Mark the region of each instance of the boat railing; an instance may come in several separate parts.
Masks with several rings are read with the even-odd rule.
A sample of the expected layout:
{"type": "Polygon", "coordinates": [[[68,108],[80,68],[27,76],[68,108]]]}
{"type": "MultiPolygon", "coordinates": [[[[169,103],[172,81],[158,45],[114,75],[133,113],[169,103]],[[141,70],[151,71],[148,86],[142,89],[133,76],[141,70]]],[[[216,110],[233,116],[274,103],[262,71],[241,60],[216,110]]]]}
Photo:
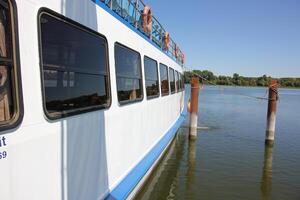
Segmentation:
{"type": "Polygon", "coordinates": [[[169,48],[165,48],[164,38],[166,31],[156,18],[152,16],[152,33],[146,33],[143,28],[143,11],[146,5],[142,0],[100,0],[102,2],[117,14],[121,17],[128,22],[140,32],[143,34],[150,40],[159,48],[163,51],[178,63],[183,66],[184,62],[183,60],[184,58],[183,54],[176,43],[170,37],[169,48]]]}

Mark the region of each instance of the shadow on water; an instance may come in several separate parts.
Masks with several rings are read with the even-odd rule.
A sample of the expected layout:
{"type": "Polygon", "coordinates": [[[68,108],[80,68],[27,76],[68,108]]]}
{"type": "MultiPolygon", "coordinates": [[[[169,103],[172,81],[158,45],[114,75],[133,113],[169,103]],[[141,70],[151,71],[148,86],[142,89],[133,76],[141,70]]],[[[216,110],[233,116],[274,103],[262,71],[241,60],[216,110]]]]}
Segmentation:
{"type": "Polygon", "coordinates": [[[264,155],[264,159],[262,175],[261,184],[261,196],[263,200],[268,200],[272,199],[272,171],[273,153],[273,147],[269,146],[270,145],[265,145],[264,155]]]}
{"type": "MultiPolygon", "coordinates": [[[[101,110],[102,111],[91,112],[66,118],[61,121],[61,137],[62,185],[62,199],[65,200],[70,199],[74,200],[93,199],[103,198],[103,194],[108,192],[108,174],[105,129],[105,111],[101,110]]],[[[89,0],[85,1],[79,0],[61,0],[61,14],[86,26],[97,31],[98,25],[96,10],[96,5],[89,0]]]]}

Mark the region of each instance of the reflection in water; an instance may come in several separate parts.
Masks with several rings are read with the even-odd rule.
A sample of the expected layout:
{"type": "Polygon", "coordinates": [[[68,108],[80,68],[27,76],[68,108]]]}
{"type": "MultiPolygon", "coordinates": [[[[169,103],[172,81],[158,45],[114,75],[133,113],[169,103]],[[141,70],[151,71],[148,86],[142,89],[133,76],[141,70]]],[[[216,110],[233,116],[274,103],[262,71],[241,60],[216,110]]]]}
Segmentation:
{"type": "Polygon", "coordinates": [[[273,152],[273,147],[268,145],[265,145],[264,161],[262,177],[261,184],[261,195],[263,200],[267,200],[271,199],[272,193],[272,170],[273,152]]]}
{"type": "Polygon", "coordinates": [[[179,182],[178,178],[180,171],[180,164],[182,160],[185,153],[184,146],[185,148],[186,139],[185,135],[180,132],[180,130],[170,147],[165,154],[160,162],[161,164],[156,168],[139,193],[134,199],[141,199],[145,200],[149,199],[172,199],[176,196],[175,192],[177,191],[178,183],[179,182]],[[163,183],[163,185],[160,184],[163,183]]]}
{"type": "Polygon", "coordinates": [[[160,163],[160,164],[154,171],[135,199],[151,200],[154,199],[166,199],[170,200],[177,199],[197,199],[197,193],[198,187],[196,182],[197,180],[196,169],[197,157],[196,159],[197,144],[197,140],[188,140],[188,136],[189,136],[187,131],[183,132],[181,128],[167,153],[165,154],[160,163]]]}
{"type": "Polygon", "coordinates": [[[188,145],[188,163],[186,176],[187,180],[186,183],[186,187],[187,187],[185,191],[186,191],[185,197],[189,197],[189,199],[195,199],[195,196],[193,195],[196,195],[193,189],[196,183],[195,181],[196,175],[195,177],[196,162],[196,158],[197,140],[192,139],[194,140],[189,140],[188,145]]]}

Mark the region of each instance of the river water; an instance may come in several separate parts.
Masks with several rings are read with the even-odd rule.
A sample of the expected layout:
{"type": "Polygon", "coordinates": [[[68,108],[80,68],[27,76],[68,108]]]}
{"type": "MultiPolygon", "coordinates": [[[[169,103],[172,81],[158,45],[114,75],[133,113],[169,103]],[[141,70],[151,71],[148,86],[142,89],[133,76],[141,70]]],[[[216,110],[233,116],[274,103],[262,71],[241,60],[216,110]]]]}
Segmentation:
{"type": "MultiPolygon", "coordinates": [[[[197,139],[193,141],[188,141],[188,130],[185,125],[189,123],[187,118],[171,146],[139,194],[136,199],[154,200],[175,199],[181,200],[188,199],[230,200],[239,199],[275,199],[300,200],[300,90],[294,89],[279,89],[280,99],[278,103],[277,119],[274,148],[268,147],[264,145],[265,135],[267,104],[267,100],[257,100],[240,94],[262,97],[266,95],[266,88],[232,87],[212,87],[206,86],[200,91],[199,102],[199,116],[198,123],[200,127],[197,139]]],[[[186,97],[190,96],[190,88],[186,85],[186,97]]]]}

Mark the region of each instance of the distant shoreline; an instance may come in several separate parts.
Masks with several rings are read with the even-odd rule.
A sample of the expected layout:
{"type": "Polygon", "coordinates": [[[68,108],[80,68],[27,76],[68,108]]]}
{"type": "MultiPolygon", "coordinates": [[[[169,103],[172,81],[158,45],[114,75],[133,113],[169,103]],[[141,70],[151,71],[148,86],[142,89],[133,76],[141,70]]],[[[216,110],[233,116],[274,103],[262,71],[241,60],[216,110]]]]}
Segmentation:
{"type": "Polygon", "coordinates": [[[202,82],[208,85],[229,86],[253,87],[268,87],[272,79],[273,80],[277,80],[280,86],[280,88],[291,88],[300,89],[300,78],[274,78],[270,76],[264,75],[260,77],[248,77],[240,76],[239,74],[235,73],[234,73],[232,77],[230,76],[221,76],[223,75],[218,76],[214,75],[213,72],[206,70],[201,71],[199,70],[195,70],[191,71],[188,71],[184,72],[185,83],[189,83],[191,78],[198,75],[200,77],[202,82]]]}
{"type": "MultiPolygon", "coordinates": [[[[247,87],[251,88],[249,87],[254,88],[268,88],[268,86],[247,86],[231,85],[219,85],[215,84],[217,85],[207,84],[204,83],[203,85],[208,86],[213,86],[218,87],[222,86],[227,87],[243,87],[247,88],[247,87]]],[[[284,89],[300,89],[300,87],[285,87],[279,86],[279,88],[284,89]]],[[[191,83],[187,83],[185,84],[189,84],[191,83]]]]}

